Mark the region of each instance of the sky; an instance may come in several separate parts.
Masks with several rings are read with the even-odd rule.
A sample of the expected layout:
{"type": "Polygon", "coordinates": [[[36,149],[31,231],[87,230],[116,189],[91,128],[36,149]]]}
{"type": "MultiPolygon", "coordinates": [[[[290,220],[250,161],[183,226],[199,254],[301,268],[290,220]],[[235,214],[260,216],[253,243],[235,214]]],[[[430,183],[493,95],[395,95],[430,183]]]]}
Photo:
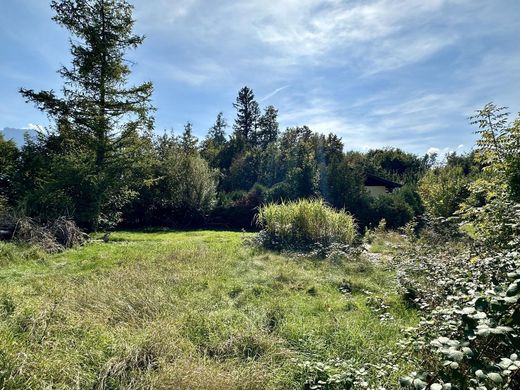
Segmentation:
{"type": "MultiPolygon", "coordinates": [[[[457,151],[464,152],[471,149],[476,136],[467,118],[489,101],[509,108],[513,115],[520,110],[520,0],[241,0],[129,0],[134,5],[135,31],[146,36],[144,44],[126,55],[133,63],[131,81],[137,83],[150,80],[154,83],[155,127],[158,134],[170,129],[181,133],[184,122],[191,121],[197,136],[203,138],[220,110],[232,124],[235,114],[233,103],[240,88],[246,85],[252,88],[261,106],[273,105],[278,108],[281,127],[307,125],[317,132],[333,132],[342,137],[346,150],[363,150],[391,146],[415,153],[457,151]]],[[[35,128],[49,125],[49,120],[32,105],[25,103],[17,91],[21,87],[39,90],[60,90],[61,81],[55,70],[70,62],[67,32],[52,21],[52,11],[47,0],[0,0],[0,128],[35,128]]]]}

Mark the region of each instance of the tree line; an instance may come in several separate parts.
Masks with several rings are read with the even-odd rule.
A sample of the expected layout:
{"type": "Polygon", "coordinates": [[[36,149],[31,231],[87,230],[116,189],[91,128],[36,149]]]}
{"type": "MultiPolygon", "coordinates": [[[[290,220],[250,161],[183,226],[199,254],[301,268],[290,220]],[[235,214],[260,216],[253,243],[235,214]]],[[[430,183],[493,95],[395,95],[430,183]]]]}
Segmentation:
{"type": "MultiPolygon", "coordinates": [[[[25,215],[44,221],[66,215],[87,230],[109,229],[119,225],[130,227],[160,226],[175,227],[219,226],[227,228],[251,228],[254,214],[260,204],[305,198],[322,198],[333,207],[353,213],[361,228],[376,224],[384,217],[390,227],[400,227],[425,210],[417,191],[419,180],[434,164],[436,158],[428,155],[422,157],[394,148],[372,150],[366,153],[344,151],[346,144],[335,134],[320,134],[305,126],[280,129],[277,110],[274,106],[260,107],[251,88],[241,88],[233,105],[236,111],[232,126],[220,112],[204,139],[199,141],[194,135],[192,124],[188,121],[181,134],[155,135],[151,99],[154,87],[151,81],[132,86],[127,79],[131,73],[125,55],[143,43],[144,37],[133,34],[132,6],[124,0],[62,0],[51,2],[55,21],[70,32],[72,63],[58,71],[64,82],[61,92],[20,89],[22,96],[48,115],[53,124],[48,133],[29,139],[19,151],[13,143],[0,138],[0,203],[25,215]],[[403,187],[393,193],[373,198],[365,191],[364,183],[367,172],[402,183],[403,187]]],[[[473,164],[471,157],[453,157],[447,163],[456,165],[473,164]]]]}

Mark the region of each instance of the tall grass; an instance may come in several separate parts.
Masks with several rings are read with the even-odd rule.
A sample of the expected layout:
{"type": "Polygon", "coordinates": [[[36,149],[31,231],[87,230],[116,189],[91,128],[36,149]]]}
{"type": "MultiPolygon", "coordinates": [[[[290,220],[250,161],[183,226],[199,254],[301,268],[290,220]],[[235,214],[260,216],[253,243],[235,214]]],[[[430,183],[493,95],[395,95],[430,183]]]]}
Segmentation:
{"type": "MultiPolygon", "coordinates": [[[[243,233],[198,231],[194,232],[113,232],[109,243],[98,241],[57,254],[47,254],[40,249],[31,254],[27,247],[19,247],[20,258],[13,243],[0,248],[13,255],[0,267],[0,390],[29,389],[185,389],[217,390],[304,389],[313,385],[305,382],[315,377],[306,367],[308,361],[317,367],[339,358],[375,365],[366,381],[378,374],[377,363],[388,353],[400,353],[397,343],[401,338],[401,329],[417,324],[416,313],[405,306],[393,271],[360,257],[355,262],[348,258],[318,262],[304,256],[297,262],[291,257],[242,245],[243,233]],[[377,298],[383,300],[394,320],[382,322],[371,301],[377,298]],[[346,293],[342,288],[347,283],[352,292],[346,293]]],[[[398,388],[398,378],[412,370],[404,360],[396,372],[388,377],[388,389],[398,388]]]]}
{"type": "Polygon", "coordinates": [[[271,245],[282,248],[295,247],[307,247],[317,244],[328,246],[332,244],[352,244],[356,237],[357,231],[357,226],[353,217],[343,210],[337,211],[326,205],[322,199],[302,199],[294,202],[266,205],[261,208],[256,218],[258,224],[267,235],[271,245]]]}

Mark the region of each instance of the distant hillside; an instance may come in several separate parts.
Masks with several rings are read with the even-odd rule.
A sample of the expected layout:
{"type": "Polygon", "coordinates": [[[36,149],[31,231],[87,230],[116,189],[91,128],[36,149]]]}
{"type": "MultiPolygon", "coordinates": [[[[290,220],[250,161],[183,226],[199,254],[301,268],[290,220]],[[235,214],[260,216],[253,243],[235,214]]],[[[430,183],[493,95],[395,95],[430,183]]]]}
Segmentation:
{"type": "Polygon", "coordinates": [[[12,140],[16,143],[18,147],[21,147],[25,143],[24,138],[24,134],[26,133],[31,137],[35,137],[37,133],[36,130],[32,129],[26,129],[8,128],[4,128],[4,129],[0,131],[3,135],[6,140],[12,140]]]}

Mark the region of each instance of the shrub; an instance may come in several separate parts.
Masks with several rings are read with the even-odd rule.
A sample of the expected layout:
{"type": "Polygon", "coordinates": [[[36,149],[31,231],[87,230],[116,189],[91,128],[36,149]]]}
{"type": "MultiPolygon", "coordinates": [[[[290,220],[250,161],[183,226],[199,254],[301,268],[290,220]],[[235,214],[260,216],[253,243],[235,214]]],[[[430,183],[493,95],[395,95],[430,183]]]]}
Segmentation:
{"type": "Polygon", "coordinates": [[[325,204],[323,200],[313,200],[303,199],[295,202],[276,204],[271,204],[261,207],[256,218],[258,225],[262,228],[266,238],[265,245],[279,249],[309,249],[317,244],[328,247],[333,244],[352,244],[356,238],[357,226],[352,216],[344,211],[336,211],[325,204]]]}
{"type": "Polygon", "coordinates": [[[452,243],[432,249],[430,244],[420,246],[396,259],[400,284],[409,303],[420,309],[421,322],[418,327],[412,330],[407,343],[408,347],[404,352],[418,367],[419,375],[414,374],[403,378],[400,385],[407,388],[419,388],[423,385],[440,389],[449,384],[454,388],[519,388],[520,378],[516,374],[520,366],[518,359],[519,346],[517,336],[520,329],[520,255],[518,251],[493,251],[474,257],[469,249],[462,250],[452,243]],[[433,275],[437,283],[430,283],[433,275]]]}
{"type": "Polygon", "coordinates": [[[251,230],[254,226],[254,219],[259,207],[263,204],[266,190],[261,184],[256,183],[249,192],[241,191],[235,191],[228,193],[221,194],[219,202],[219,206],[214,209],[209,219],[209,224],[216,227],[242,229],[251,230]]]}
{"type": "Polygon", "coordinates": [[[397,192],[392,194],[382,195],[376,198],[374,202],[374,208],[375,214],[379,220],[385,219],[387,227],[393,229],[403,226],[414,218],[414,209],[401,197],[399,197],[397,192]]]}
{"type": "Polygon", "coordinates": [[[457,210],[460,204],[468,195],[466,187],[468,180],[464,173],[463,168],[459,166],[448,166],[428,171],[421,179],[419,183],[419,192],[422,200],[428,213],[435,217],[449,217],[457,210]]]}
{"type": "Polygon", "coordinates": [[[520,215],[520,205],[518,201],[518,183],[517,162],[520,151],[520,119],[516,120],[512,125],[508,125],[508,114],[504,112],[504,108],[499,108],[492,104],[488,104],[473,117],[474,123],[480,125],[477,132],[480,136],[475,153],[475,160],[483,166],[480,176],[468,186],[470,195],[466,201],[461,205],[459,212],[465,223],[470,224],[475,234],[476,239],[481,241],[488,246],[499,247],[514,247],[520,238],[520,226],[518,222],[520,215]]]}

